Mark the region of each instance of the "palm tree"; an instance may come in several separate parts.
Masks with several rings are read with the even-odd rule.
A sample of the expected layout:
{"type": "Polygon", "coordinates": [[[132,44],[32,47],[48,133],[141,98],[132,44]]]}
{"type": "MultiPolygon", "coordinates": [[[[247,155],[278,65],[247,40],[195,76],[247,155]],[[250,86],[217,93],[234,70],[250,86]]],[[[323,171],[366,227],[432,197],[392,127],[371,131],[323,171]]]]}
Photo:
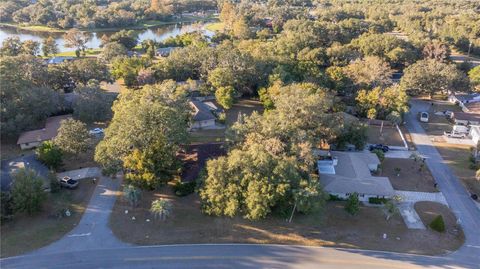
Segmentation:
{"type": "Polygon", "coordinates": [[[159,219],[163,221],[164,220],[171,214],[172,210],[172,204],[170,201],[163,198],[161,198],[152,202],[152,203],[150,211],[154,216],[155,219],[159,218],[159,219]]]}
{"type": "Polygon", "coordinates": [[[132,207],[135,207],[140,199],[141,193],[140,189],[139,189],[132,185],[128,185],[124,187],[123,195],[129,202],[132,207]]]}

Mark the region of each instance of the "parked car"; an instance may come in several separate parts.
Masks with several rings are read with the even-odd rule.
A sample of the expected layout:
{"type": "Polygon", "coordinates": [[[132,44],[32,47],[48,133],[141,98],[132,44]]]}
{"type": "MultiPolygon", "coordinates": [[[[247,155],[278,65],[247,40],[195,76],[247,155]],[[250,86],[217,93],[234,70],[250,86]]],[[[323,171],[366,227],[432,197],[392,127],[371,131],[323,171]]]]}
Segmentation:
{"type": "Polygon", "coordinates": [[[389,147],[385,145],[381,144],[373,144],[375,145],[370,145],[369,148],[370,151],[377,150],[377,149],[383,151],[383,152],[387,152],[389,151],[389,147]]]}
{"type": "Polygon", "coordinates": [[[102,128],[95,128],[89,131],[90,136],[91,135],[95,135],[102,134],[104,133],[104,129],[102,128]]]}
{"type": "Polygon", "coordinates": [[[60,184],[61,186],[66,188],[73,189],[77,187],[79,183],[78,181],[71,178],[72,177],[65,176],[64,177],[60,179],[60,184]]]}
{"type": "Polygon", "coordinates": [[[447,118],[452,118],[453,114],[453,111],[446,110],[445,109],[444,114],[447,118]]]}
{"type": "Polygon", "coordinates": [[[421,112],[420,115],[420,121],[423,122],[429,122],[429,113],[427,112],[421,112]]]}
{"type": "Polygon", "coordinates": [[[453,131],[451,132],[444,132],[444,135],[448,137],[455,138],[459,138],[463,139],[466,138],[467,134],[466,133],[462,133],[453,131]]]}

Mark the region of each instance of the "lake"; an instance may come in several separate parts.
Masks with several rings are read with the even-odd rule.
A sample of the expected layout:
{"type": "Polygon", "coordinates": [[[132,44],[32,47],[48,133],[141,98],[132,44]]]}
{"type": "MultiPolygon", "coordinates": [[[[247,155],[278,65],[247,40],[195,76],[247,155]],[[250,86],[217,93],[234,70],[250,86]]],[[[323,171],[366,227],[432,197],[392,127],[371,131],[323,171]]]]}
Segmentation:
{"type": "MultiPolygon", "coordinates": [[[[134,30],[137,32],[140,42],[147,39],[152,39],[156,41],[162,41],[168,38],[191,32],[201,31],[206,35],[210,37],[215,34],[211,31],[207,30],[205,27],[208,23],[197,22],[199,23],[182,23],[159,26],[141,30],[134,30]]],[[[71,51],[75,49],[65,47],[65,43],[63,37],[63,33],[34,32],[8,27],[0,27],[0,44],[9,37],[18,36],[21,41],[30,40],[41,42],[47,37],[52,36],[54,37],[58,46],[60,52],[71,51]]],[[[107,32],[89,32],[90,38],[89,42],[86,44],[87,48],[94,49],[99,48],[101,44],[101,37],[105,35],[109,36],[116,32],[111,31],[107,32]]]]}

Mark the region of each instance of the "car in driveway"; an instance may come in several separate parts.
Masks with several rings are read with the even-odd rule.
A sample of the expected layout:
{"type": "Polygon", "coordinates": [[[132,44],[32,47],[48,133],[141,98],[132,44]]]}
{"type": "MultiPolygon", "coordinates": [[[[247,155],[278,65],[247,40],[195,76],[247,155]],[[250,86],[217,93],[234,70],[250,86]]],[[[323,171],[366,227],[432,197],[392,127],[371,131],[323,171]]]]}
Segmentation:
{"type": "Polygon", "coordinates": [[[71,177],[65,176],[64,177],[60,179],[60,185],[63,187],[71,189],[75,189],[78,185],[79,184],[78,180],[72,179],[71,177]]]}
{"type": "Polygon", "coordinates": [[[423,122],[429,122],[429,113],[427,112],[421,112],[420,115],[420,121],[423,122]]]}
{"type": "Polygon", "coordinates": [[[370,151],[376,150],[380,150],[384,152],[388,152],[389,151],[389,147],[385,145],[381,144],[372,144],[374,145],[370,145],[369,148],[370,151]]]}
{"type": "Polygon", "coordinates": [[[455,138],[463,139],[467,137],[467,134],[466,133],[456,132],[454,131],[450,132],[446,132],[445,130],[444,134],[446,137],[455,138]]]}
{"type": "Polygon", "coordinates": [[[99,135],[104,133],[104,129],[102,128],[95,128],[89,131],[90,136],[91,135],[99,135]]]}

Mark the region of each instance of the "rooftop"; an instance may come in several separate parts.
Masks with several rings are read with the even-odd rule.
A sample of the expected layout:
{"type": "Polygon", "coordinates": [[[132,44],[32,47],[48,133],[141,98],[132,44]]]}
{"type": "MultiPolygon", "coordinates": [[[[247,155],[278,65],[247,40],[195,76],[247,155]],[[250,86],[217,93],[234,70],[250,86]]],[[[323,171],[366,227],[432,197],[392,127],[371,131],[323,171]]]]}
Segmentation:
{"type": "Polygon", "coordinates": [[[17,140],[17,144],[22,144],[34,142],[39,142],[49,140],[56,137],[58,130],[61,121],[72,117],[70,114],[68,115],[64,115],[51,117],[47,118],[45,128],[42,129],[23,132],[17,140]]]}
{"type": "Polygon", "coordinates": [[[197,101],[193,100],[189,102],[192,107],[195,111],[193,116],[193,120],[195,121],[199,121],[214,120],[216,119],[214,115],[212,114],[210,109],[207,105],[200,101],[197,101]]]}
{"type": "Polygon", "coordinates": [[[320,181],[321,181],[324,187],[325,191],[335,193],[352,193],[356,192],[361,194],[385,196],[390,196],[394,194],[394,190],[388,178],[386,177],[376,177],[371,175],[370,167],[376,167],[381,163],[375,154],[368,152],[342,152],[334,151],[330,154],[338,160],[336,166],[332,166],[328,168],[319,164],[320,181]],[[331,172],[333,168],[334,173],[331,172]]]}
{"type": "Polygon", "coordinates": [[[478,121],[480,121],[480,114],[476,113],[457,112],[453,112],[453,116],[452,117],[457,120],[478,121]]]}

